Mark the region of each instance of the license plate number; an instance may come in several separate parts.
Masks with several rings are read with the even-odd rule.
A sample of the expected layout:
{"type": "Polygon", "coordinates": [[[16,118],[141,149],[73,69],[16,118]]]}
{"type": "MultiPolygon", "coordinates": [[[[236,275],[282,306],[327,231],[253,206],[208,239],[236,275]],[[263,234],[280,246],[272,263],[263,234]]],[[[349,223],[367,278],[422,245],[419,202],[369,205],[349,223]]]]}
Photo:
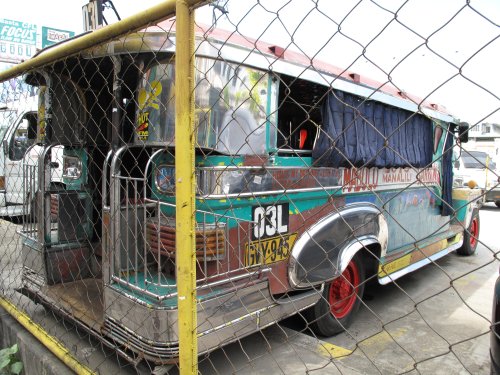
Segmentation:
{"type": "Polygon", "coordinates": [[[245,263],[246,267],[271,264],[288,258],[292,247],[298,234],[294,233],[287,235],[282,235],[275,237],[250,242],[246,244],[245,255],[245,263]]]}

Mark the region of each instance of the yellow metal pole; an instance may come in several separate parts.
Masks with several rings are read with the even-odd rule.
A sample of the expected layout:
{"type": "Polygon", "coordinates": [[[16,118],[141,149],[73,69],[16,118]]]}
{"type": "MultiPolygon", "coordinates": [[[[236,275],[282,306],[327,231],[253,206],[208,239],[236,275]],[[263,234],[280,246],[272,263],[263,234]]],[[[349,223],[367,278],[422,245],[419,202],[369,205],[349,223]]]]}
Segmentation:
{"type": "MultiPolygon", "coordinates": [[[[154,24],[162,20],[173,16],[175,13],[176,0],[167,0],[152,7],[110,25],[78,37],[73,40],[48,49],[41,55],[37,56],[0,73],[0,82],[19,76],[29,70],[37,68],[54,62],[83,50],[126,34],[144,28],[149,24],[154,24]]],[[[191,7],[203,5],[208,0],[185,0],[185,3],[191,7]]]]}
{"type": "Polygon", "coordinates": [[[197,335],[196,328],[197,324],[196,285],[195,228],[195,185],[194,162],[194,20],[194,11],[189,8],[188,0],[177,0],[176,9],[176,30],[175,109],[176,113],[175,134],[176,214],[176,267],[178,291],[179,361],[181,374],[197,374],[197,335]]]}
{"type": "Polygon", "coordinates": [[[32,334],[59,359],[67,366],[77,374],[85,375],[96,374],[94,372],[84,365],[79,362],[59,341],[48,333],[40,326],[32,321],[29,316],[22,312],[14,305],[4,298],[0,297],[0,305],[24,327],[32,334]]]}

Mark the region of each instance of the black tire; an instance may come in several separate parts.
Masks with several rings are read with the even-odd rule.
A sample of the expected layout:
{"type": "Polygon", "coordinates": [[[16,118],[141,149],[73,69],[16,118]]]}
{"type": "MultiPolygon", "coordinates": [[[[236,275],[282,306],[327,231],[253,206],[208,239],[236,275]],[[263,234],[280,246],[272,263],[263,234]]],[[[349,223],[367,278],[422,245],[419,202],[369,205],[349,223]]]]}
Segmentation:
{"type": "Polygon", "coordinates": [[[498,200],[494,202],[497,207],[500,207],[500,200],[498,200]]]}
{"type": "Polygon", "coordinates": [[[310,328],[317,334],[323,336],[331,336],[342,332],[349,327],[360,306],[365,286],[365,268],[363,263],[361,254],[357,253],[349,264],[347,268],[340,277],[325,284],[325,287],[321,299],[312,307],[307,311],[307,317],[310,322],[310,328]],[[332,304],[335,300],[338,303],[332,304]],[[356,289],[355,293],[353,289],[356,289]]]}
{"type": "Polygon", "coordinates": [[[478,243],[480,228],[479,209],[473,209],[471,220],[468,227],[464,232],[463,244],[457,251],[458,255],[468,256],[473,255],[476,251],[478,243]]]}

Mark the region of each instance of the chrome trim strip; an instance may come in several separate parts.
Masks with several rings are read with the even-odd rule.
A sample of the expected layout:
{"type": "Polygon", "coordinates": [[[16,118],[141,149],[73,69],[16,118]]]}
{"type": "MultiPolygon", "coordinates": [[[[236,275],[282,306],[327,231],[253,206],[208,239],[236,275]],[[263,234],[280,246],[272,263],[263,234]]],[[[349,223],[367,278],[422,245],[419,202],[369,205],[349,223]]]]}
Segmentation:
{"type": "Polygon", "coordinates": [[[216,194],[200,195],[196,197],[197,199],[210,200],[216,200],[232,198],[255,197],[259,196],[268,195],[281,195],[287,193],[297,193],[321,191],[335,189],[342,189],[342,185],[337,185],[333,186],[327,186],[314,188],[294,189],[288,189],[274,190],[255,192],[242,193],[226,194],[216,194]]]}
{"type": "Polygon", "coordinates": [[[108,192],[107,186],[108,182],[107,183],[108,177],[107,179],[108,169],[108,165],[110,162],[112,158],[114,151],[112,148],[111,150],[109,150],[106,156],[103,167],[102,189],[102,205],[103,209],[109,209],[110,207],[106,205],[108,192]]]}
{"type": "Polygon", "coordinates": [[[374,235],[369,235],[360,237],[350,243],[342,250],[340,254],[339,266],[340,275],[347,267],[349,263],[358,251],[370,245],[379,243],[379,238],[374,235]]]}
{"type": "MultiPolygon", "coordinates": [[[[197,187],[196,198],[206,200],[217,200],[233,198],[251,198],[266,195],[282,195],[286,193],[294,193],[315,192],[329,190],[345,193],[346,185],[342,184],[345,168],[320,168],[301,166],[247,166],[237,167],[231,166],[225,167],[216,166],[212,167],[197,167],[197,187]],[[282,177],[292,171],[296,173],[297,179],[282,177]],[[299,180],[302,187],[297,187],[299,180]]],[[[382,183],[367,191],[387,191],[401,188],[407,185],[399,182],[382,183]]],[[[416,179],[411,185],[415,188],[420,188],[416,179]]],[[[429,182],[426,186],[435,186],[435,183],[429,182]]],[[[361,193],[366,191],[358,191],[361,193]]],[[[359,192],[351,192],[354,194],[359,192]]]]}
{"type": "Polygon", "coordinates": [[[423,259],[415,263],[413,263],[403,269],[397,271],[388,275],[378,279],[381,285],[385,285],[396,280],[397,279],[435,261],[447,255],[462,246],[463,242],[463,236],[462,239],[457,243],[441,251],[423,259]]]}
{"type": "MultiPolygon", "coordinates": [[[[204,173],[217,172],[219,173],[224,172],[240,171],[244,170],[247,171],[249,170],[262,171],[264,172],[270,170],[285,170],[294,171],[298,169],[302,169],[306,171],[311,171],[312,169],[330,171],[336,168],[324,167],[315,167],[309,166],[305,164],[301,166],[288,166],[266,165],[249,165],[235,166],[231,165],[225,166],[201,166],[196,168],[204,173]]],[[[340,167],[336,169],[341,170],[340,167]]]]}

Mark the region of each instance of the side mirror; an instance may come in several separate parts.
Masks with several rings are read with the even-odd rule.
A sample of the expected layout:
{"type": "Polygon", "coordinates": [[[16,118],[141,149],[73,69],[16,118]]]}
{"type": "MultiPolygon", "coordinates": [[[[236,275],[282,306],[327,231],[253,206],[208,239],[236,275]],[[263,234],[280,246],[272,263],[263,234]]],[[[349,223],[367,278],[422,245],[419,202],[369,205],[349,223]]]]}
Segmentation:
{"type": "Polygon", "coordinates": [[[460,167],[460,163],[457,159],[454,163],[454,167],[457,169],[461,168],[460,167]]]}
{"type": "Polygon", "coordinates": [[[4,155],[7,156],[8,154],[8,142],[5,138],[2,143],[3,151],[4,155]]]}
{"type": "Polygon", "coordinates": [[[465,122],[460,122],[458,125],[458,136],[461,143],[467,143],[469,139],[468,130],[469,132],[469,124],[465,122]]]}

